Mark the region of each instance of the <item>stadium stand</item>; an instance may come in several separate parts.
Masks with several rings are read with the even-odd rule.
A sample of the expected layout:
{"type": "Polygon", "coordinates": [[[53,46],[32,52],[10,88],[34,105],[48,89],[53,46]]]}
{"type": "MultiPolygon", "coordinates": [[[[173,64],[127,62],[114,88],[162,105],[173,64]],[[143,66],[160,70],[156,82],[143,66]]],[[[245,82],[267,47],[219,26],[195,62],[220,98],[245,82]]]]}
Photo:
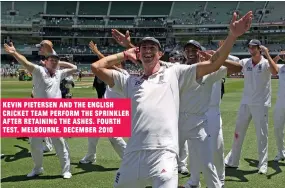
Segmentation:
{"type": "Polygon", "coordinates": [[[285,4],[284,1],[271,1],[269,2],[268,3],[266,9],[268,12],[269,13],[265,12],[265,15],[263,17],[262,22],[266,22],[279,21],[285,21],[284,8],[285,4]]]}
{"type": "Polygon", "coordinates": [[[131,1],[123,2],[115,1],[113,2],[112,3],[111,9],[110,11],[110,15],[138,15],[139,10],[140,8],[140,4],[142,3],[135,1],[131,1]]]}
{"type": "MultiPolygon", "coordinates": [[[[234,11],[242,15],[251,9],[254,13],[254,23],[250,33],[243,36],[235,45],[232,51],[235,55],[242,56],[248,55],[247,48],[247,41],[253,38],[257,38],[270,49],[273,55],[276,55],[280,50],[285,48],[285,17],[283,13],[285,2],[264,1],[260,2],[248,1],[235,1],[221,2],[217,1],[189,2],[191,1],[146,2],[141,1],[131,2],[115,1],[111,2],[95,1],[76,1],[58,2],[54,1],[42,2],[1,2],[1,31],[2,43],[7,39],[12,39],[15,43],[21,52],[27,55],[37,55],[37,50],[33,45],[44,39],[48,39],[53,41],[56,50],[60,55],[71,54],[77,57],[83,57],[80,63],[88,62],[87,57],[95,58],[88,46],[89,41],[92,40],[98,44],[99,50],[106,55],[118,52],[124,49],[116,43],[111,37],[110,28],[117,28],[124,33],[127,29],[130,31],[132,42],[136,44],[142,37],[149,36],[153,36],[159,39],[166,53],[173,51],[171,50],[181,49],[184,43],[191,38],[199,41],[208,49],[217,49],[219,40],[224,39],[228,31],[227,23],[228,24],[234,11]]],[[[6,54],[2,52],[2,56],[6,54]]]]}
{"type": "Polygon", "coordinates": [[[88,1],[80,1],[79,7],[79,11],[78,14],[81,15],[107,15],[108,8],[109,6],[109,2],[105,1],[105,2],[100,1],[96,2],[88,1]]]}

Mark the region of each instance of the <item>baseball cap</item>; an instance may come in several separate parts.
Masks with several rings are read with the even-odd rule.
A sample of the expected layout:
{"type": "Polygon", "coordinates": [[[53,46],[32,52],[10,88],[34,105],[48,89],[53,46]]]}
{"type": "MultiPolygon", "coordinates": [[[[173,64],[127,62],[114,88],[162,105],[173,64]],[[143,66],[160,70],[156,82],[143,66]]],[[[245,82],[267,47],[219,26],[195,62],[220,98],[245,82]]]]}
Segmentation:
{"type": "Polygon", "coordinates": [[[42,40],[40,44],[36,44],[36,47],[39,48],[43,45],[46,44],[52,48],[53,47],[53,43],[51,41],[47,40],[43,40],[43,42],[42,40]]]}
{"type": "Polygon", "coordinates": [[[151,41],[155,43],[159,46],[160,50],[162,49],[161,45],[159,41],[153,37],[145,37],[139,42],[138,46],[141,46],[142,43],[147,41],[151,41]]]}
{"type": "Polygon", "coordinates": [[[198,41],[194,40],[189,40],[184,46],[184,50],[186,46],[190,44],[195,46],[201,50],[202,50],[203,47],[202,46],[198,41]]]}
{"type": "Polygon", "coordinates": [[[251,39],[248,45],[256,46],[260,46],[261,44],[261,42],[260,41],[256,39],[252,39],[252,41],[251,39]]]}
{"type": "Polygon", "coordinates": [[[47,60],[49,57],[54,57],[58,59],[60,59],[60,58],[57,53],[53,50],[52,53],[50,53],[45,56],[47,60]]]}

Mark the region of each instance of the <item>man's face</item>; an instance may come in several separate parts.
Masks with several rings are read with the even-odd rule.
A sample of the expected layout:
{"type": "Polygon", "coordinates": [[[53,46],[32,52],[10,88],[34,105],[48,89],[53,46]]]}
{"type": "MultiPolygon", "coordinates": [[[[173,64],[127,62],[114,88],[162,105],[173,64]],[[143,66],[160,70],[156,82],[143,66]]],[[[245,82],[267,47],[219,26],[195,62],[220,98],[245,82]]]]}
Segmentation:
{"type": "Polygon", "coordinates": [[[248,50],[251,55],[251,56],[255,56],[259,54],[260,52],[260,50],[258,46],[254,45],[249,45],[248,48],[248,50]]]}
{"type": "Polygon", "coordinates": [[[186,46],[184,50],[184,51],[188,64],[194,64],[198,62],[199,58],[199,53],[198,55],[199,50],[200,49],[195,46],[191,44],[190,44],[186,46]]]}
{"type": "Polygon", "coordinates": [[[42,44],[39,51],[39,55],[47,55],[48,53],[52,53],[52,49],[49,45],[45,44],[42,44]]]}
{"type": "Polygon", "coordinates": [[[142,43],[140,47],[140,51],[139,58],[143,63],[147,64],[158,61],[161,58],[162,54],[160,50],[159,49],[158,45],[156,43],[149,41],[145,41],[147,42],[142,43]]]}
{"type": "Polygon", "coordinates": [[[51,71],[55,71],[57,69],[59,61],[59,59],[55,57],[50,57],[45,61],[45,65],[47,69],[51,71]]]}

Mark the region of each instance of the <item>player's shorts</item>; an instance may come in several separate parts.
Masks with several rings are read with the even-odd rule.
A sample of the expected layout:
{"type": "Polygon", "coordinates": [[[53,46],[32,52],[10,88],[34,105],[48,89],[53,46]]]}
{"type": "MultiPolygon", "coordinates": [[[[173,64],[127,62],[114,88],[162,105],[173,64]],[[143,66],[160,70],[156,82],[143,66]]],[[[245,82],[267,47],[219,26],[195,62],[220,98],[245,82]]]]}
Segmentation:
{"type": "MultiPolygon", "coordinates": [[[[153,185],[154,182],[157,182],[154,184],[164,184],[164,182],[170,183],[172,187],[177,187],[178,183],[178,175],[177,154],[171,151],[165,150],[145,150],[141,151],[138,151],[125,154],[119,170],[118,170],[115,178],[114,187],[117,188],[123,188],[130,187],[134,188],[139,187],[144,187],[148,185],[153,185]]],[[[165,187],[170,187],[169,185],[165,187]]]]}

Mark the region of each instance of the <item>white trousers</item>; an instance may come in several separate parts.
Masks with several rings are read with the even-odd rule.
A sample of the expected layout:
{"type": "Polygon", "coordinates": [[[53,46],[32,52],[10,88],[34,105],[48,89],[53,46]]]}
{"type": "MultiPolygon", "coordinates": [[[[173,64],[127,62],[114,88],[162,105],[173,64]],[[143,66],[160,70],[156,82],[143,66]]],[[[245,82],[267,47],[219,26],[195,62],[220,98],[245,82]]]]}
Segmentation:
{"type": "MultiPolygon", "coordinates": [[[[92,161],[92,162],[96,161],[96,151],[98,142],[100,138],[94,138],[89,137],[88,140],[88,151],[85,157],[83,158],[86,160],[92,161]]],[[[112,138],[109,138],[110,141],[117,154],[121,157],[119,158],[123,158],[124,152],[125,149],[127,144],[126,143],[122,137],[116,137],[112,138]]]]}
{"type": "Polygon", "coordinates": [[[174,188],[178,187],[178,175],[177,154],[173,152],[166,150],[144,150],[142,151],[137,151],[125,154],[120,167],[116,175],[114,185],[115,188],[144,188],[148,185],[152,185],[153,188],[174,188]]]}
{"type": "Polygon", "coordinates": [[[178,169],[181,169],[183,167],[187,167],[188,151],[188,145],[187,140],[184,145],[179,151],[178,167],[178,169]]]}
{"type": "Polygon", "coordinates": [[[216,169],[213,163],[213,156],[211,147],[210,138],[207,133],[207,120],[206,116],[195,116],[190,114],[188,115],[180,115],[179,122],[179,150],[183,146],[186,140],[188,141],[188,146],[190,170],[191,176],[187,183],[189,185],[199,185],[200,170],[202,171],[208,188],[221,188],[221,183],[218,177],[216,169]]]}
{"type": "Polygon", "coordinates": [[[210,107],[207,112],[206,114],[208,121],[208,132],[210,136],[211,147],[213,156],[213,161],[217,171],[217,174],[222,184],[224,184],[225,178],[225,172],[224,153],[224,144],[222,126],[222,120],[219,107],[218,106],[216,107],[210,107]]]}
{"type": "Polygon", "coordinates": [[[236,122],[236,126],[234,134],[234,138],[232,148],[228,154],[225,159],[225,164],[230,165],[228,166],[238,167],[240,159],[242,146],[250,121],[253,120],[255,126],[258,146],[259,162],[258,168],[264,165],[268,166],[267,165],[268,161],[268,107],[262,105],[258,105],[254,106],[245,104],[241,104],[236,122]]]}
{"type": "MultiPolygon", "coordinates": [[[[50,137],[44,137],[43,142],[44,140],[43,145],[43,149],[46,150],[47,150],[47,149],[51,151],[53,147],[52,145],[52,141],[50,137]]],[[[28,142],[30,145],[31,141],[31,137],[29,137],[29,140],[28,142]]]]}
{"type": "MultiPolygon", "coordinates": [[[[70,172],[70,157],[69,148],[67,143],[62,136],[58,138],[51,138],[51,139],[56,151],[56,153],[59,158],[62,171],[62,175],[63,174],[66,172],[70,172]]],[[[43,137],[38,137],[40,138],[31,138],[31,153],[34,164],[34,170],[36,171],[43,167],[43,137]]]]}
{"type": "MultiPolygon", "coordinates": [[[[274,124],[275,136],[278,153],[280,155],[284,157],[285,157],[284,137],[284,133],[285,119],[285,106],[282,106],[277,100],[276,105],[274,111],[274,124]]],[[[284,98],[283,100],[285,100],[284,98]]]]}

